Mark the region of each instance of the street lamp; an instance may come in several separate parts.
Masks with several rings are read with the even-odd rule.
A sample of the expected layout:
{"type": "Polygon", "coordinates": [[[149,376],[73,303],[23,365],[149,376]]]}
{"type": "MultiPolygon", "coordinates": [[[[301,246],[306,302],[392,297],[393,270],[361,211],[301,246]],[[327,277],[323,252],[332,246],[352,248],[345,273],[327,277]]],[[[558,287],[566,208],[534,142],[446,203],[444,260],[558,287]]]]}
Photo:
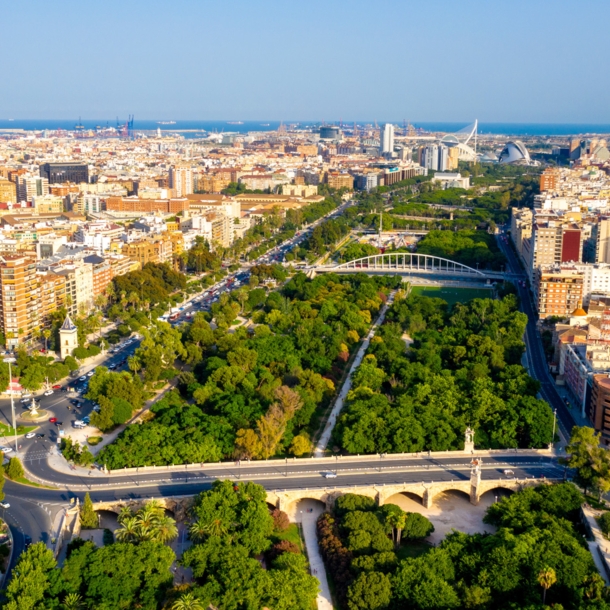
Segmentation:
{"type": "Polygon", "coordinates": [[[14,431],[15,449],[16,453],[18,453],[18,448],[16,428],[16,424],[14,402],[13,392],[12,385],[12,369],[11,365],[16,362],[16,359],[12,357],[7,357],[2,360],[9,365],[9,389],[11,404],[12,418],[12,422],[14,431]]]}

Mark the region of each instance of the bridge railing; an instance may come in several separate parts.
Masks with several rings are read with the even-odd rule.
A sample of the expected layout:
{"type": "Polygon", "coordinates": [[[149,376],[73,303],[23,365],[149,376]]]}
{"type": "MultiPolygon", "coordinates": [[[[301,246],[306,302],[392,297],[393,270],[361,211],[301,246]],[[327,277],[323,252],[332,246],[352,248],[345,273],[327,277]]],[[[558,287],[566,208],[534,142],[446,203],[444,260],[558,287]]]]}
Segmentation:
{"type": "Polygon", "coordinates": [[[152,472],[181,472],[205,469],[210,470],[233,470],[238,466],[242,469],[254,469],[266,466],[275,466],[279,469],[283,468],[288,464],[316,464],[322,467],[342,463],[357,462],[376,466],[385,461],[405,459],[438,458],[454,457],[458,458],[471,457],[499,456],[504,455],[508,457],[521,456],[541,456],[552,457],[556,455],[553,449],[515,449],[511,450],[500,449],[498,450],[477,450],[473,452],[455,451],[381,454],[369,455],[359,455],[301,458],[292,458],[246,461],[248,460],[235,461],[207,462],[176,465],[135,467],[112,470],[107,471],[109,475],[119,475],[152,472]]]}

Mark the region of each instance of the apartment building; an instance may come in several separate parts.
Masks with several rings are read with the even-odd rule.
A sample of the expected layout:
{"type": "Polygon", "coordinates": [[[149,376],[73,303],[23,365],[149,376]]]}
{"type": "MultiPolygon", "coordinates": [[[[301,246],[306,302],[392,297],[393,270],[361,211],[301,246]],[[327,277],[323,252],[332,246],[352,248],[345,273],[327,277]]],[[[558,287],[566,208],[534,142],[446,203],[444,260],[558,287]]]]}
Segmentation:
{"type": "Polygon", "coordinates": [[[47,178],[25,175],[15,175],[17,201],[31,202],[34,197],[43,197],[49,194],[49,183],[47,178]]]}
{"type": "Polygon", "coordinates": [[[15,348],[31,340],[34,332],[40,329],[43,321],[42,316],[39,279],[38,281],[35,256],[12,254],[8,254],[0,257],[0,323],[6,339],[7,348],[15,348]]]}
{"type": "Polygon", "coordinates": [[[350,174],[346,173],[334,172],[326,172],[325,181],[330,188],[340,189],[341,188],[346,188],[352,191],[354,184],[354,177],[350,174]]]}
{"type": "Polygon", "coordinates": [[[53,267],[52,271],[57,275],[64,277],[65,281],[66,307],[70,316],[85,315],[90,312],[94,304],[93,279],[93,270],[91,265],[86,263],[81,259],[73,259],[71,262],[58,265],[53,267]]]}
{"type": "Polygon", "coordinates": [[[10,180],[0,179],[0,202],[7,203],[17,203],[17,191],[16,184],[10,180]]]}
{"type": "Polygon", "coordinates": [[[58,214],[64,211],[64,197],[48,194],[46,195],[32,197],[32,206],[37,214],[58,214]]]}
{"type": "Polygon", "coordinates": [[[602,444],[606,446],[610,445],[610,375],[606,373],[602,374],[597,374],[593,375],[593,379],[591,397],[589,404],[588,416],[594,427],[596,432],[601,433],[602,444]]]}
{"type": "Polygon", "coordinates": [[[584,274],[573,267],[562,267],[554,265],[540,267],[537,271],[536,276],[535,292],[537,299],[537,308],[541,319],[554,316],[567,317],[579,306],[583,299],[584,274]]]}
{"type": "Polygon", "coordinates": [[[173,248],[172,240],[156,235],[128,243],[124,244],[122,248],[122,254],[127,257],[143,266],[148,263],[171,263],[173,259],[173,248]]]}
{"type": "Polygon", "coordinates": [[[595,422],[595,417],[592,412],[592,400],[593,378],[594,374],[610,374],[610,345],[604,344],[589,344],[585,345],[575,344],[567,346],[565,364],[565,382],[577,401],[577,405],[583,416],[589,416],[591,420],[595,422]]]}
{"type": "Polygon", "coordinates": [[[182,198],[193,193],[193,174],[191,166],[184,164],[180,165],[175,165],[170,168],[169,177],[169,186],[172,191],[173,196],[177,198],[182,198]]]}

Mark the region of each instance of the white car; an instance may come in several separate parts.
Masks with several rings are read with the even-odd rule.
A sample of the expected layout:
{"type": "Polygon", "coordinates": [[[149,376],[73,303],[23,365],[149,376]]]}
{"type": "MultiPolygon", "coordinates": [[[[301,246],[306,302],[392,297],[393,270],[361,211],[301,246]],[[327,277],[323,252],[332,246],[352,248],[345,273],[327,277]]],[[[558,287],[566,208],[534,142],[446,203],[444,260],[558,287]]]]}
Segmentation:
{"type": "Polygon", "coordinates": [[[509,476],[514,476],[514,471],[510,469],[505,469],[504,471],[503,469],[503,474],[509,476]]]}
{"type": "Polygon", "coordinates": [[[0,507],[4,509],[6,509],[10,508],[10,503],[6,502],[0,502],[0,507]]]}
{"type": "Polygon", "coordinates": [[[78,379],[81,381],[85,381],[87,380],[87,376],[85,375],[86,376],[82,376],[78,379]]]}
{"type": "Polygon", "coordinates": [[[327,472],[322,475],[326,478],[337,478],[337,473],[333,472],[327,472]]]}
{"type": "Polygon", "coordinates": [[[94,374],[94,370],[92,370],[87,373],[87,377],[92,377],[94,374]]]}
{"type": "Polygon", "coordinates": [[[54,394],[54,391],[50,389],[44,392],[44,396],[49,396],[54,394]]]}
{"type": "Polygon", "coordinates": [[[12,452],[14,450],[10,447],[6,446],[2,447],[0,447],[0,452],[4,453],[4,454],[12,452]]]}
{"type": "Polygon", "coordinates": [[[33,432],[30,432],[25,435],[26,440],[27,439],[30,439],[35,437],[37,435],[33,432]]]}
{"type": "Polygon", "coordinates": [[[81,420],[77,420],[73,422],[73,427],[76,428],[85,428],[86,426],[85,422],[84,422],[81,420]]]}

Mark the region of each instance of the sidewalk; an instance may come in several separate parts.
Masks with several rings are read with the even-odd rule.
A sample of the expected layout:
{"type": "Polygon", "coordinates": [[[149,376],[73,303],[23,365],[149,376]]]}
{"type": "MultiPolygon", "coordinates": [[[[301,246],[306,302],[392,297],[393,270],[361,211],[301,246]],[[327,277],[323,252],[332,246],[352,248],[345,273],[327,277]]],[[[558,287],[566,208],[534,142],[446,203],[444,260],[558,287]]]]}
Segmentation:
{"type": "Polygon", "coordinates": [[[607,586],[610,586],[610,542],[604,536],[597,522],[596,517],[600,516],[603,512],[594,509],[587,505],[583,505],[582,512],[586,520],[588,528],[595,539],[586,541],[600,575],[604,578],[607,586]]]}
{"type": "Polygon", "coordinates": [[[311,506],[313,512],[309,513],[305,511],[301,511],[297,516],[297,522],[301,523],[303,535],[307,552],[311,572],[318,580],[320,584],[320,589],[316,600],[318,610],[333,610],[332,598],[323,560],[319,548],[316,525],[318,517],[323,511],[322,507],[318,503],[314,501],[311,506]]]}
{"type": "Polygon", "coordinates": [[[387,302],[382,308],[378,317],[370,329],[357,354],[353,362],[348,375],[344,383],[327,420],[324,430],[319,440],[314,453],[315,457],[321,457],[326,449],[331,437],[337,419],[344,405],[345,400],[352,386],[352,375],[360,365],[368,349],[371,340],[375,335],[376,329],[383,323],[386,314],[393,301],[396,291],[392,291],[387,302]]]}

